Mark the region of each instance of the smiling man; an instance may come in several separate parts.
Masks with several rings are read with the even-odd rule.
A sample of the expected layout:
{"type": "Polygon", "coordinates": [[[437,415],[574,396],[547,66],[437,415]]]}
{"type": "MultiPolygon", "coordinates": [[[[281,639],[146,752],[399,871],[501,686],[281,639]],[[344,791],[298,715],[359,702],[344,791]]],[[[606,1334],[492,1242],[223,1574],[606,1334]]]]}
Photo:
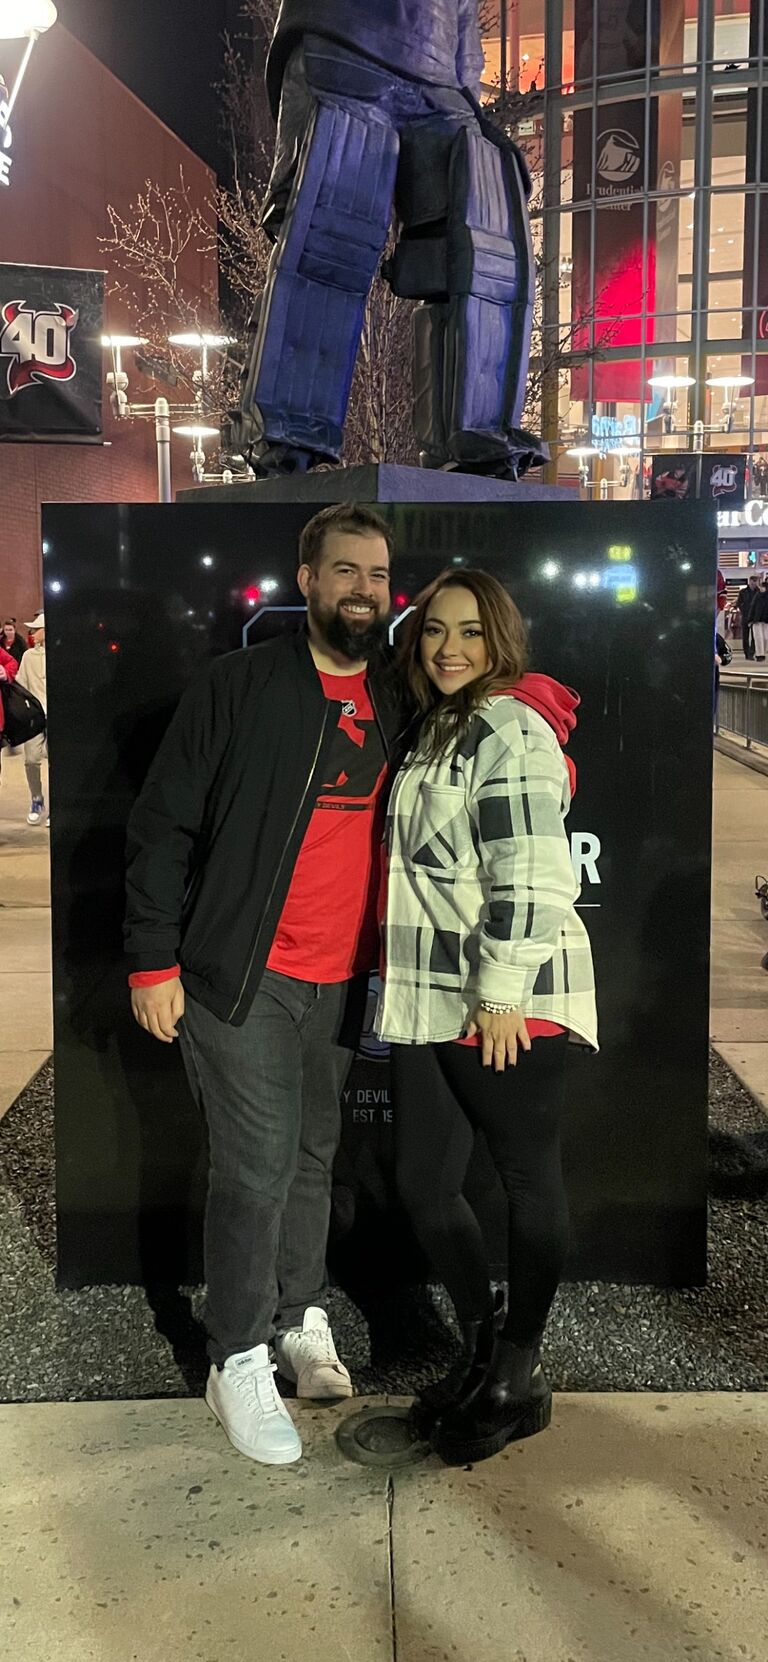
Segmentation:
{"type": "Polygon", "coordinates": [[[211,1364],[206,1400],[237,1450],[265,1464],[289,1463],[302,1455],[299,1435],[274,1385],[271,1338],[281,1375],[295,1383],[299,1397],[344,1397],[353,1391],[349,1375],[337,1355],[326,1313],[325,1257],[330,1208],[331,1170],[340,1135],[340,1094],[362,1026],[368,973],[377,962],[376,894],[389,751],[401,726],[382,651],[389,612],[390,533],[384,520],[368,509],[349,505],[327,508],[309,521],[300,538],[298,584],[307,603],[307,630],[220,658],[187,690],[150,770],[129,824],[126,939],[135,1019],[153,1038],[169,1045],[178,1036],[191,1088],[208,1121],[210,1172],[205,1227],[206,1318],[211,1364]]]}

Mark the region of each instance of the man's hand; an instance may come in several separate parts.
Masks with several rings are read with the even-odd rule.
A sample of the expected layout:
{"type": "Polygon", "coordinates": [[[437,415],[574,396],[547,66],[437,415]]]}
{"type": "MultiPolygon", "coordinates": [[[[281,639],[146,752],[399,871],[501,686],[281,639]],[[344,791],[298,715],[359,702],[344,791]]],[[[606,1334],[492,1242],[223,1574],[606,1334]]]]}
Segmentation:
{"type": "Polygon", "coordinates": [[[467,1026],[467,1037],[473,1037],[478,1031],[482,1036],[482,1061],[484,1068],[493,1065],[495,1071],[504,1071],[508,1062],[514,1067],[517,1063],[518,1044],[523,1051],[530,1051],[531,1043],[524,1017],[519,1010],[501,1014],[493,1014],[478,1006],[473,1019],[467,1026]]]}
{"type": "Polygon", "coordinates": [[[185,994],[180,978],[176,977],[154,986],[131,989],[131,1005],[134,1016],[139,1025],[161,1042],[168,1044],[179,1036],[175,1024],[183,1017],[185,1006],[185,994]]]}

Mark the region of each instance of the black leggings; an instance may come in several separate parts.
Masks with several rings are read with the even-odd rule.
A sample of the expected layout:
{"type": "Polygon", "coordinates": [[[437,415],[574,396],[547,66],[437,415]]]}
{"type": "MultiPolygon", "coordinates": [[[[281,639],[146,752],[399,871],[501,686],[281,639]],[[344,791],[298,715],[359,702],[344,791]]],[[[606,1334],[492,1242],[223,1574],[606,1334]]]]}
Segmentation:
{"type": "Polygon", "coordinates": [[[518,1053],[518,1065],[499,1074],[482,1066],[479,1050],[451,1043],[420,1046],[391,1046],[398,1190],[417,1237],[451,1297],[460,1322],[482,1318],[489,1309],[490,1281],[487,1255],[478,1220],[462,1192],[477,1129],[482,1130],[509,1203],[508,1313],[504,1336],[523,1345],[542,1333],[562,1272],[568,1240],[568,1210],[561,1165],[560,1130],[563,1111],[567,1034],[534,1039],[530,1053],[518,1053]]]}

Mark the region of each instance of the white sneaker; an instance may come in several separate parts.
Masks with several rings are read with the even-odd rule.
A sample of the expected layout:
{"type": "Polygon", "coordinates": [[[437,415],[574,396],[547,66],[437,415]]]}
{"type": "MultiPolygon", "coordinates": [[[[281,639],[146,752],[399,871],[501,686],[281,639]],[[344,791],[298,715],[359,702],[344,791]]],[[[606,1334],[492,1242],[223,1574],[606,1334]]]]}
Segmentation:
{"type": "Polygon", "coordinates": [[[280,1465],[297,1461],[302,1455],[301,1440],[288,1411],[277,1390],[274,1380],[275,1365],[270,1363],[267,1344],[261,1344],[248,1351],[230,1356],[221,1370],[214,1366],[210,1370],[205,1399],[209,1407],[221,1424],[234,1447],[245,1456],[268,1465],[280,1465]]]}
{"type": "Polygon", "coordinates": [[[30,810],[27,816],[27,823],[30,825],[37,825],[40,821],[42,817],[44,809],[44,801],[40,798],[33,798],[31,804],[30,810]]]}
{"type": "Polygon", "coordinates": [[[305,1311],[302,1328],[290,1329],[276,1336],[274,1345],[278,1368],[282,1376],[296,1384],[297,1396],[316,1399],[327,1398],[346,1398],[352,1396],[353,1388],[349,1373],[337,1356],[326,1312],[318,1307],[310,1307],[305,1311]]]}

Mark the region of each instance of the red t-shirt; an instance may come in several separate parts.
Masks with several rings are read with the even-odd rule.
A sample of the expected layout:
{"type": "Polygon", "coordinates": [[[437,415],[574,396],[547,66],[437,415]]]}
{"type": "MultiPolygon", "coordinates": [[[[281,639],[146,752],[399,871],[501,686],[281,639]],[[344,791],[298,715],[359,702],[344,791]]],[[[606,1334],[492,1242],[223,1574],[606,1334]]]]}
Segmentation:
{"type": "Polygon", "coordinates": [[[385,748],[366,686],[365,670],[353,676],[335,676],[318,671],[327,700],[338,704],[338,722],[313,814],[303,840],[266,967],[289,977],[317,983],[336,983],[376,967],[378,953],[377,900],[384,815],[383,787],[387,769],[385,748]]]}

